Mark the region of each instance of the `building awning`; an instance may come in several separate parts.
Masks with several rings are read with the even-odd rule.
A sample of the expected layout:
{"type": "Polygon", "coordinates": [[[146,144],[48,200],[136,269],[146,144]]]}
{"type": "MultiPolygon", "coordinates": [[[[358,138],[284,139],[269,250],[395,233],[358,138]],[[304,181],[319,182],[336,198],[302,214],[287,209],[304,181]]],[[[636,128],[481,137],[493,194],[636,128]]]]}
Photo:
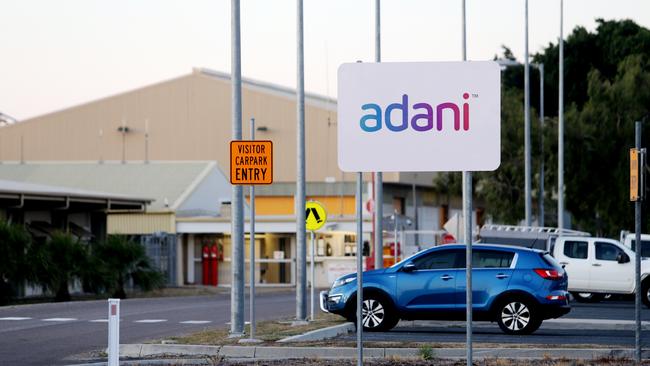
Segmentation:
{"type": "Polygon", "coordinates": [[[39,210],[56,209],[74,211],[89,211],[94,210],[117,211],[145,211],[146,205],[154,199],[84,190],[6,180],[0,180],[0,207],[8,209],[39,210]]]}

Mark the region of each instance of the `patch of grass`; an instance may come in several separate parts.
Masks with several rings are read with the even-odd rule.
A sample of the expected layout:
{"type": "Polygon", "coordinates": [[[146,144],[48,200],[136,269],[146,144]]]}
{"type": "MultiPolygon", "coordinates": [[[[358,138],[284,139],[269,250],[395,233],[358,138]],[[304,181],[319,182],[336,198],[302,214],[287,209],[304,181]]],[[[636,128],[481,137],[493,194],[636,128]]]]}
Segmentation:
{"type": "Polygon", "coordinates": [[[429,345],[424,345],[419,348],[418,353],[422,360],[428,361],[432,360],[436,357],[436,353],[433,348],[429,345]]]}
{"type": "MultiPolygon", "coordinates": [[[[287,318],[279,320],[257,322],[255,337],[265,342],[274,342],[283,338],[304,333],[309,331],[340,324],[346,321],[341,317],[336,315],[324,313],[319,313],[314,321],[311,321],[304,325],[291,326],[292,319],[287,318]]],[[[220,345],[233,345],[238,343],[239,338],[229,338],[229,329],[223,328],[208,328],[188,335],[171,338],[180,344],[220,345]]],[[[246,326],[245,329],[246,334],[250,334],[250,326],[246,326]]]]}

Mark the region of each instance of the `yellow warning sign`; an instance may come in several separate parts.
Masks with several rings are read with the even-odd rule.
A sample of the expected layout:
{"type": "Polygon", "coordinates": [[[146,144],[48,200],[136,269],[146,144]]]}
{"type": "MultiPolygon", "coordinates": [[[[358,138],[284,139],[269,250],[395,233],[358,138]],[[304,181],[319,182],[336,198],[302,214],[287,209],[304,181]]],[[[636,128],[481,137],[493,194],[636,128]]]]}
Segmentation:
{"type": "Polygon", "coordinates": [[[319,202],[315,201],[307,201],[306,204],[306,229],[310,231],[315,231],[321,228],[325,223],[327,218],[327,214],[323,206],[319,202]]]}

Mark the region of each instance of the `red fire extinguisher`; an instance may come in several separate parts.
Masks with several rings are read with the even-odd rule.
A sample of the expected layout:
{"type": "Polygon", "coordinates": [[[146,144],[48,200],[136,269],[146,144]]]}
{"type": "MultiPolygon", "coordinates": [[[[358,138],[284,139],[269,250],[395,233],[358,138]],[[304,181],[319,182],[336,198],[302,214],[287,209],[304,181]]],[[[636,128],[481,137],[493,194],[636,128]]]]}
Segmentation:
{"type": "Polygon", "coordinates": [[[204,285],[208,285],[210,276],[209,277],[210,263],[210,250],[208,245],[204,245],[202,249],[202,284],[204,285]]]}
{"type": "Polygon", "coordinates": [[[217,286],[218,282],[218,249],[216,244],[215,244],[211,246],[210,251],[210,284],[213,286],[217,286]]]}

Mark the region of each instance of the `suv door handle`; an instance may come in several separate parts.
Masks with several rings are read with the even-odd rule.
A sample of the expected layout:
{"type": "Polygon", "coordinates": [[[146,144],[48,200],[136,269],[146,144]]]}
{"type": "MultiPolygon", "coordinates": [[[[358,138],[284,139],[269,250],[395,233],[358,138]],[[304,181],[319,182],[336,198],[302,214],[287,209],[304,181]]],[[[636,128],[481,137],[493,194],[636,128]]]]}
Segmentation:
{"type": "Polygon", "coordinates": [[[443,281],[447,281],[454,278],[452,277],[454,276],[446,275],[447,274],[443,275],[442,274],[441,278],[443,281]]]}
{"type": "Polygon", "coordinates": [[[496,278],[499,279],[504,279],[509,277],[509,275],[501,273],[500,273],[496,275],[496,278]]]}
{"type": "Polygon", "coordinates": [[[570,263],[566,262],[559,262],[559,264],[563,265],[567,265],[570,263]]]}
{"type": "Polygon", "coordinates": [[[601,264],[595,263],[591,265],[597,267],[603,266],[601,264]]]}

